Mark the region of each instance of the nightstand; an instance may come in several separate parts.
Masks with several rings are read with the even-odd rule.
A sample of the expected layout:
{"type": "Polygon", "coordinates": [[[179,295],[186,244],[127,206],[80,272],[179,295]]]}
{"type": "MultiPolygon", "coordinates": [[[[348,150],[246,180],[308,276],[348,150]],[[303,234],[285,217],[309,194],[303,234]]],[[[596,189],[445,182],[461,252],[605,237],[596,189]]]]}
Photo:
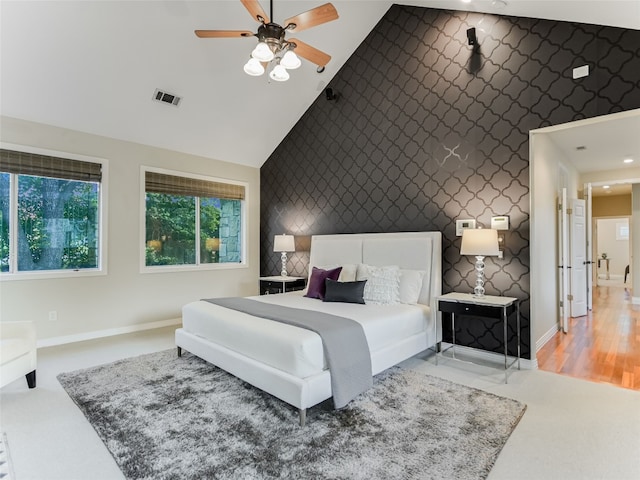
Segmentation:
{"type": "Polygon", "coordinates": [[[281,293],[305,289],[306,284],[306,277],[276,276],[259,277],[259,285],[260,295],[281,293]]]}
{"type": "MultiPolygon", "coordinates": [[[[438,297],[438,311],[451,314],[452,340],[452,345],[447,349],[452,349],[453,357],[455,359],[455,319],[457,315],[465,315],[498,319],[503,321],[503,335],[505,382],[507,383],[509,368],[517,362],[520,370],[520,300],[514,297],[492,296],[476,297],[472,294],[454,292],[438,297]],[[508,362],[507,343],[507,329],[509,316],[515,312],[516,317],[517,343],[517,358],[510,363],[508,362]]],[[[443,351],[436,355],[436,361],[438,355],[442,355],[443,351]]]]}

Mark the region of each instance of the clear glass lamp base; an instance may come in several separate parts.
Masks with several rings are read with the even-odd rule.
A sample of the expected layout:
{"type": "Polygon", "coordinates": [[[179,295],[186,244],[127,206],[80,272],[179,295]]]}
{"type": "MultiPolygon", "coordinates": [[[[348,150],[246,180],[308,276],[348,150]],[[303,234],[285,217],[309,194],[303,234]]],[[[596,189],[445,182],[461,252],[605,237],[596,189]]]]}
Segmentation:
{"type": "Polygon", "coordinates": [[[481,298],[485,296],[484,279],[484,266],[485,268],[484,260],[484,256],[476,256],[476,262],[475,266],[476,274],[476,281],[474,289],[474,297],[481,298]]]}

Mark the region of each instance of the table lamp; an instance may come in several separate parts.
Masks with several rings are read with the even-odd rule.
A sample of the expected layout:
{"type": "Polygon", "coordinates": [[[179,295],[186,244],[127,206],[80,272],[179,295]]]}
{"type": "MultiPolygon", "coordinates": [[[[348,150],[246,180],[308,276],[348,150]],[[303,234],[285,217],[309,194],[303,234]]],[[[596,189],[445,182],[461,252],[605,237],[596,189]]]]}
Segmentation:
{"type": "Polygon", "coordinates": [[[474,255],[476,259],[475,269],[477,278],[474,290],[474,297],[484,297],[485,292],[484,285],[484,256],[495,256],[499,255],[499,248],[497,230],[491,229],[465,229],[462,233],[461,255],[474,255]]]}
{"type": "Polygon", "coordinates": [[[295,247],[294,236],[290,235],[283,234],[281,235],[274,235],[274,252],[281,252],[281,261],[282,265],[281,270],[281,276],[285,277],[288,276],[286,268],[287,256],[287,252],[295,252],[295,247]]]}

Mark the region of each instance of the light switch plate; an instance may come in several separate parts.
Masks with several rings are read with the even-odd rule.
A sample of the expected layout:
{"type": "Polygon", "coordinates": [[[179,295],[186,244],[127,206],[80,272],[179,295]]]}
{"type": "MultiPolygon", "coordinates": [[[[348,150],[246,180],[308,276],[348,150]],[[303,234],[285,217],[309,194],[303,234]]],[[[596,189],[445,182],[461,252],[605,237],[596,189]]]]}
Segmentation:
{"type": "Polygon", "coordinates": [[[472,229],[476,228],[476,220],[474,219],[459,219],[461,220],[456,220],[456,236],[462,236],[462,231],[465,229],[471,228],[472,229]]]}

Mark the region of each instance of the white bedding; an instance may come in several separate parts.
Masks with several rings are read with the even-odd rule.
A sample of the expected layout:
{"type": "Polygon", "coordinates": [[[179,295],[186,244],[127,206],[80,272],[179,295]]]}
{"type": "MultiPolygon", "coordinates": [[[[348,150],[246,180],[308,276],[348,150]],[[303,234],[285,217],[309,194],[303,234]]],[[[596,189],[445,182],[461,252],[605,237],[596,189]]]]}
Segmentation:
{"type": "MultiPolygon", "coordinates": [[[[214,342],[270,366],[300,378],[306,378],[320,372],[326,368],[321,338],[311,331],[265,319],[260,319],[244,313],[231,310],[203,301],[196,301],[183,306],[183,327],[187,332],[214,342]]],[[[304,297],[302,292],[291,292],[283,294],[249,297],[255,300],[301,309],[311,309],[355,320],[362,325],[372,354],[394,343],[432,328],[428,323],[429,308],[421,304],[370,305],[324,302],[320,300],[304,297]]]]}

